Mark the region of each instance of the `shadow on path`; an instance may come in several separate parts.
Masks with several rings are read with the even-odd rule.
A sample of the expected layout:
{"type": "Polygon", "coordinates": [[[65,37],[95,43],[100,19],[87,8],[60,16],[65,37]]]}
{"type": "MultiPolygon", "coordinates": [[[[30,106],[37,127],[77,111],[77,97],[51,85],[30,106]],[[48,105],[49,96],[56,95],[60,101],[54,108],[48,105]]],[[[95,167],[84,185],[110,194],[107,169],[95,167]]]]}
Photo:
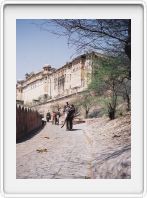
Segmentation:
{"type": "Polygon", "coordinates": [[[19,138],[16,142],[17,144],[20,143],[24,142],[32,138],[36,135],[41,132],[45,125],[39,129],[34,130],[30,132],[30,133],[25,135],[21,138],[19,138]]]}
{"type": "Polygon", "coordinates": [[[119,156],[127,151],[131,150],[131,145],[126,145],[128,146],[125,146],[115,151],[113,151],[106,153],[102,154],[97,158],[93,160],[96,160],[97,161],[96,164],[101,164],[111,159],[117,158],[119,156]]]}
{"type": "MultiPolygon", "coordinates": [[[[39,134],[46,125],[45,125],[39,129],[37,129],[29,133],[24,135],[23,137],[19,138],[16,142],[17,144],[20,143],[24,142],[32,138],[36,135],[39,134]]],[[[83,130],[81,129],[76,129],[78,128],[70,130],[68,131],[70,132],[83,130]]],[[[51,125],[52,127],[55,126],[61,126],[59,125],[51,125]]],[[[60,128],[59,129],[60,131],[60,128]]]]}
{"type": "Polygon", "coordinates": [[[83,129],[73,129],[70,131],[78,131],[83,129]]]}

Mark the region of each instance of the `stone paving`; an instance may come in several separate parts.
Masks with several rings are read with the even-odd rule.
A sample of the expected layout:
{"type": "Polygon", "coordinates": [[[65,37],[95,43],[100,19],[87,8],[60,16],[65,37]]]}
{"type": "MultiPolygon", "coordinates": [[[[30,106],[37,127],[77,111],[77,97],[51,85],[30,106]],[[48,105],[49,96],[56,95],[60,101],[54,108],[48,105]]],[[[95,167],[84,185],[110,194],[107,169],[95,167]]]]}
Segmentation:
{"type": "Polygon", "coordinates": [[[30,139],[21,143],[18,143],[16,146],[17,157],[16,162],[16,178],[21,179],[27,179],[31,178],[35,179],[46,178],[61,179],[59,178],[65,179],[74,178],[72,179],[92,178],[91,171],[91,146],[88,137],[84,133],[84,128],[85,124],[81,124],[75,125],[73,131],[66,131],[65,128],[61,128],[61,126],[53,125],[51,123],[47,123],[47,125],[36,135],[30,139]]]}
{"type": "Polygon", "coordinates": [[[64,126],[62,129],[60,125],[52,125],[51,123],[47,123],[45,127],[37,134],[31,138],[23,142],[16,145],[16,178],[21,179],[83,179],[131,179],[131,136],[130,115],[126,115],[128,116],[110,121],[105,118],[99,118],[94,121],[93,119],[91,123],[86,123],[74,125],[74,131],[66,131],[64,126]]]}

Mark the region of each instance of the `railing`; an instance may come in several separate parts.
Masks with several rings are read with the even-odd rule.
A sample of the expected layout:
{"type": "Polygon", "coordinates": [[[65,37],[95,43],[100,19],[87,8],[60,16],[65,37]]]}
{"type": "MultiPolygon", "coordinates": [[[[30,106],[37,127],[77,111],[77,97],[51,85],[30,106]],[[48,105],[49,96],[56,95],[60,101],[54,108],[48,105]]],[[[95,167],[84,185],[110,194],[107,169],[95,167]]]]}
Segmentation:
{"type": "Polygon", "coordinates": [[[29,134],[35,130],[39,129],[41,126],[41,118],[40,114],[36,111],[20,106],[16,105],[16,141],[29,134]]]}

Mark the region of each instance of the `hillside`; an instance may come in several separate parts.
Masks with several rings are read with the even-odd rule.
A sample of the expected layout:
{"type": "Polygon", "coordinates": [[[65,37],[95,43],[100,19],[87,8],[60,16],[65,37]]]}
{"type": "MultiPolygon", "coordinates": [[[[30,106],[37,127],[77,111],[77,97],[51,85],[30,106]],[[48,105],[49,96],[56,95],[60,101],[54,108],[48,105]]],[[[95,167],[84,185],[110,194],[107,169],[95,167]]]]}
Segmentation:
{"type": "Polygon", "coordinates": [[[128,114],[124,116],[111,121],[107,118],[88,119],[85,128],[85,134],[86,134],[92,149],[92,155],[93,160],[91,161],[92,173],[92,178],[102,178],[127,179],[131,178],[131,116],[129,112],[128,114]]]}

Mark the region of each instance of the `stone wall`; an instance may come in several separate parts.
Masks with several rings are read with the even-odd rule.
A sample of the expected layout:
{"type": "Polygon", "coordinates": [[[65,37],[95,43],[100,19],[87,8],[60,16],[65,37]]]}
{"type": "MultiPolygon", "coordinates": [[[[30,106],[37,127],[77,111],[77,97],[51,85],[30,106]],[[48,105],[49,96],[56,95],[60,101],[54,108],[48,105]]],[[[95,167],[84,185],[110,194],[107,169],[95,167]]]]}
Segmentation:
{"type": "Polygon", "coordinates": [[[36,111],[29,109],[25,108],[21,106],[16,105],[16,141],[29,134],[35,130],[39,129],[41,126],[41,118],[40,114],[36,111]]]}
{"type": "Polygon", "coordinates": [[[49,111],[52,112],[52,106],[56,106],[59,105],[61,113],[62,113],[63,109],[63,106],[66,105],[66,102],[69,102],[69,104],[73,103],[71,102],[75,100],[77,96],[81,94],[82,93],[77,93],[79,94],[72,94],[68,96],[56,99],[53,100],[53,99],[44,103],[40,104],[37,105],[37,104],[32,107],[35,109],[40,113],[44,115],[45,118],[47,112],[49,111]]]}
{"type": "Polygon", "coordinates": [[[91,79],[92,67],[94,59],[94,57],[99,57],[93,53],[85,55],[82,55],[76,58],[70,62],[65,64],[65,65],[57,69],[51,67],[44,67],[42,68],[44,69],[37,73],[32,73],[25,79],[17,82],[16,93],[17,91],[17,100],[23,100],[25,105],[31,104],[32,106],[33,100],[37,101],[42,96],[46,95],[50,100],[50,98],[55,99],[73,94],[75,94],[86,90],[91,79]]]}

